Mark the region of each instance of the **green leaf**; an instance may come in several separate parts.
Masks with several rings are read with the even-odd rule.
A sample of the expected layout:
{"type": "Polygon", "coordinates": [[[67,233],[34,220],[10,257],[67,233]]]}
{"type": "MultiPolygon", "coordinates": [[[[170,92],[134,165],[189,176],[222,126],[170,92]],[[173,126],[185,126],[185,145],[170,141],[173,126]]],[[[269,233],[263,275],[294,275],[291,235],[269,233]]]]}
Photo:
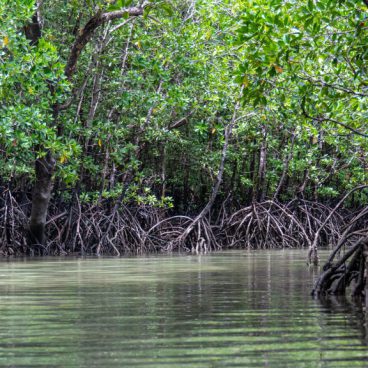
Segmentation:
{"type": "Polygon", "coordinates": [[[169,16],[173,16],[173,8],[171,4],[167,3],[163,3],[161,6],[161,9],[163,9],[165,13],[169,16]]]}

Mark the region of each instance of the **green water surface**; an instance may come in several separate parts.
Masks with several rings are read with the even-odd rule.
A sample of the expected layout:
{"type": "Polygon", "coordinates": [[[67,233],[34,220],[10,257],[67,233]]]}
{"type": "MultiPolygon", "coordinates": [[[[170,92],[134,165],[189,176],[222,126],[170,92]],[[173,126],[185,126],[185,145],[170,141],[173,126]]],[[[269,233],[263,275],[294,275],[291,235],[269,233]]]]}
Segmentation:
{"type": "Polygon", "coordinates": [[[170,255],[120,258],[80,259],[61,258],[10,260],[0,261],[0,367],[251,367],[368,367],[367,343],[364,310],[346,300],[329,299],[323,302],[310,298],[311,285],[319,270],[306,267],[306,251],[299,250],[269,251],[234,251],[200,255],[170,255]]]}

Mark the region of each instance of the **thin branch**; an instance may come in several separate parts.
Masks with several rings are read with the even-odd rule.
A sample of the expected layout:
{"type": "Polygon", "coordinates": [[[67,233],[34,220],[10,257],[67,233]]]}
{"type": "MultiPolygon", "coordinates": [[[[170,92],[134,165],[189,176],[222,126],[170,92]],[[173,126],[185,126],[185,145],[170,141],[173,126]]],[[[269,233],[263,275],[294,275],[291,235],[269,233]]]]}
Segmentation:
{"type": "MultiPolygon", "coordinates": [[[[81,53],[91,38],[97,28],[103,24],[113,20],[122,18],[126,16],[131,17],[135,17],[143,15],[144,9],[150,4],[145,2],[142,6],[136,7],[123,8],[120,10],[104,13],[100,11],[91,18],[86,24],[80,32],[73,45],[65,68],[65,74],[70,81],[75,72],[78,60],[81,53]]],[[[123,22],[120,26],[124,25],[123,22]]]]}
{"type": "Polygon", "coordinates": [[[131,17],[129,18],[123,22],[119,24],[112,28],[109,32],[110,34],[121,28],[130,22],[135,18],[131,17]]]}
{"type": "Polygon", "coordinates": [[[314,117],[308,114],[305,109],[305,97],[301,105],[302,111],[304,116],[314,121],[316,121],[320,123],[327,122],[331,122],[337,125],[339,125],[352,132],[358,135],[363,137],[368,138],[368,134],[363,133],[351,127],[346,124],[331,118],[323,117],[314,117]]]}
{"type": "Polygon", "coordinates": [[[188,123],[188,119],[194,112],[194,110],[193,110],[189,112],[189,114],[182,118],[174,122],[169,125],[168,130],[172,130],[180,127],[188,123]]]}
{"type": "Polygon", "coordinates": [[[306,77],[299,76],[300,79],[307,81],[316,86],[325,87],[331,88],[337,90],[353,95],[361,97],[368,97],[368,94],[354,91],[354,90],[345,87],[337,84],[334,84],[328,83],[320,79],[314,79],[308,76],[306,77]]]}

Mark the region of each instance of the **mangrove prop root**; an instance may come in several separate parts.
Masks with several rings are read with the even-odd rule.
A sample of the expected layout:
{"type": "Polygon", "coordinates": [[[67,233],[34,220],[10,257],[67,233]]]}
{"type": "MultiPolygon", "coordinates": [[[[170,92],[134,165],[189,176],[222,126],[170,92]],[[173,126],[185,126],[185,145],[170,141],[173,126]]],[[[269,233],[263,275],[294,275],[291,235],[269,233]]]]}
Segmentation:
{"type": "MultiPolygon", "coordinates": [[[[82,254],[103,254],[120,255],[126,253],[134,253],[172,251],[185,251],[204,252],[229,248],[246,248],[250,249],[304,247],[327,245],[334,249],[324,271],[331,272],[330,282],[342,270],[329,267],[367,234],[366,226],[368,215],[367,208],[351,213],[345,210],[335,211],[326,205],[299,199],[284,203],[273,200],[258,202],[231,212],[228,206],[221,206],[214,223],[210,221],[209,213],[198,217],[180,216],[168,217],[165,210],[143,205],[138,206],[121,204],[117,205],[112,200],[101,200],[96,203],[82,203],[76,193],[72,194],[72,200],[66,203],[59,200],[51,203],[46,225],[46,243],[30,249],[27,244],[27,222],[31,206],[31,199],[6,189],[0,195],[0,254],[5,256],[29,254],[33,255],[82,254]]],[[[362,289],[362,265],[357,260],[351,270],[352,280],[360,285],[357,290],[362,289]]],[[[350,280],[350,276],[340,280],[340,285],[350,280]]],[[[323,285],[318,289],[325,290],[323,285]]]]}
{"type": "Polygon", "coordinates": [[[368,246],[368,233],[365,233],[365,235],[356,240],[354,244],[345,243],[345,251],[342,250],[342,244],[339,244],[338,251],[334,251],[323,268],[323,271],[317,280],[312,291],[312,295],[317,296],[325,294],[341,295],[346,293],[346,290],[351,287],[353,296],[364,295],[367,282],[367,268],[368,246]]]}
{"type": "Polygon", "coordinates": [[[82,203],[75,192],[70,203],[52,202],[50,207],[46,225],[46,240],[44,244],[36,244],[30,248],[27,242],[27,223],[31,207],[31,200],[25,196],[6,189],[0,194],[0,256],[22,255],[99,254],[120,255],[130,253],[188,251],[200,253],[229,248],[245,248],[252,249],[302,247],[308,248],[310,261],[318,255],[314,251],[322,245],[330,246],[333,250],[314,286],[313,295],[317,296],[326,294],[343,295],[349,287],[354,296],[366,296],[368,265],[368,208],[352,213],[342,210],[333,209],[323,204],[296,199],[287,203],[281,203],[275,200],[257,202],[229,213],[225,205],[221,207],[214,224],[209,221],[209,213],[202,212],[197,217],[181,216],[167,216],[165,210],[143,205],[137,206],[114,202],[107,200],[100,200],[96,203],[82,203]]]}

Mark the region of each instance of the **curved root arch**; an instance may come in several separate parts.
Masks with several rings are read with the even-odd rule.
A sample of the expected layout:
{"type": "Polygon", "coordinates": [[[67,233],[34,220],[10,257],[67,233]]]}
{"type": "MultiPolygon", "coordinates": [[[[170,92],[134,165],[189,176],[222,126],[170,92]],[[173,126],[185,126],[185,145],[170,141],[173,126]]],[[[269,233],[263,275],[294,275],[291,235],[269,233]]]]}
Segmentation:
{"type": "Polygon", "coordinates": [[[346,290],[351,287],[352,296],[359,296],[364,295],[364,291],[366,287],[367,280],[368,244],[368,231],[366,231],[365,235],[360,237],[356,242],[349,246],[342,242],[334,251],[323,268],[323,271],[315,283],[312,293],[313,295],[317,296],[325,294],[335,294],[333,295],[345,294],[346,290]]]}
{"type": "Polygon", "coordinates": [[[178,251],[182,250],[186,251],[205,252],[211,251],[219,248],[213,228],[205,217],[193,220],[192,218],[185,216],[174,216],[163,220],[154,226],[147,232],[145,242],[147,244],[153,244],[157,250],[170,251],[178,251]]]}

